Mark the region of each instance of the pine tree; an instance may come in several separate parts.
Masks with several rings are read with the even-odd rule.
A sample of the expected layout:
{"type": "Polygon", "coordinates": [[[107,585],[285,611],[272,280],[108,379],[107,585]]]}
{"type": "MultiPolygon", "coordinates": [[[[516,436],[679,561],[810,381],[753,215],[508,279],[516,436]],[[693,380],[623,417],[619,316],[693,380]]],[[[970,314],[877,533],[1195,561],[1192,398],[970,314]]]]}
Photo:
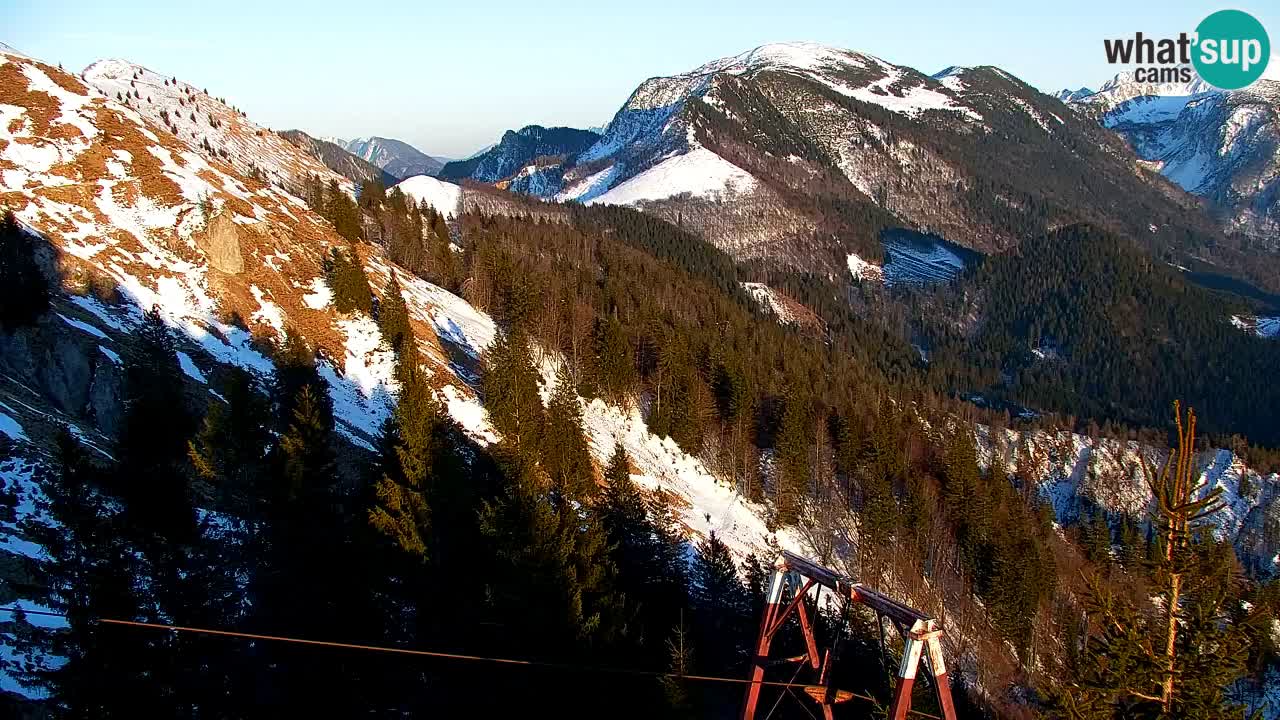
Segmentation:
{"type": "Polygon", "coordinates": [[[176,541],[190,539],[195,531],[195,519],[187,469],[188,440],[195,428],[193,419],[186,407],[183,376],[176,354],[174,339],[156,308],[147,312],[136,336],[136,345],[126,361],[125,378],[124,420],[117,448],[118,463],[115,482],[137,529],[176,541]]]}
{"type": "Polygon", "coordinates": [[[700,649],[704,670],[717,673],[736,671],[744,656],[749,642],[750,614],[750,597],[738,576],[735,562],[729,549],[713,532],[698,545],[691,569],[691,597],[694,614],[695,645],[700,649]]]}
{"type": "Polygon", "coordinates": [[[232,367],[221,393],[226,402],[211,402],[200,429],[189,444],[188,454],[199,478],[210,485],[218,506],[233,513],[247,524],[256,525],[262,521],[262,500],[265,495],[264,483],[267,472],[267,459],[272,443],[270,431],[271,415],[267,399],[255,388],[252,376],[242,368],[232,367]]]}
{"type": "Polygon", "coordinates": [[[538,389],[538,377],[532,363],[524,336],[499,330],[483,357],[482,380],[484,400],[494,426],[524,463],[531,464],[537,460],[544,419],[544,411],[538,389]]]}
{"type": "Polygon", "coordinates": [[[410,555],[425,559],[429,553],[431,514],[427,497],[440,454],[442,421],[439,409],[430,387],[416,370],[409,370],[402,382],[399,399],[394,414],[385,427],[383,444],[387,455],[382,461],[383,473],[375,485],[376,503],[368,512],[370,525],[410,555]]]}
{"type": "Polygon", "coordinates": [[[593,335],[593,354],[590,367],[591,383],[595,393],[610,403],[625,405],[635,382],[635,370],[632,349],[623,329],[617,318],[612,316],[607,319],[597,321],[593,335]]]}
{"type": "Polygon", "coordinates": [[[1091,578],[1084,606],[1090,620],[1079,679],[1054,690],[1053,709],[1057,716],[1076,720],[1121,717],[1223,719],[1240,717],[1243,710],[1230,699],[1228,691],[1244,674],[1248,643],[1248,628],[1232,621],[1227,610],[1235,582],[1233,564],[1215,561],[1219,552],[1209,531],[1213,516],[1221,507],[1219,487],[1204,493],[1204,480],[1196,480],[1194,455],[1196,418],[1189,409],[1184,420],[1178,403],[1174,405],[1178,444],[1159,471],[1144,467],[1155,502],[1152,518],[1160,542],[1152,570],[1160,607],[1153,612],[1111,592],[1099,578],[1091,578]]]}
{"type": "Polygon", "coordinates": [[[359,239],[361,230],[360,223],[360,210],[356,203],[343,191],[339,187],[336,180],[331,180],[325,195],[325,204],[323,208],[323,214],[334,226],[339,235],[351,242],[359,239]]]}
{"type": "Polygon", "coordinates": [[[629,638],[637,650],[634,654],[657,661],[661,658],[652,657],[657,641],[668,629],[687,602],[686,567],[683,542],[673,529],[673,523],[660,493],[647,502],[631,479],[627,455],[621,443],[616,443],[605,471],[605,485],[598,501],[600,520],[606,534],[614,563],[618,569],[617,586],[624,596],[631,627],[629,638]]]}
{"type": "Polygon", "coordinates": [[[555,499],[540,490],[545,481],[537,476],[537,468],[524,465],[510,455],[504,464],[508,484],[496,499],[484,503],[480,513],[480,531],[494,554],[494,567],[489,580],[492,610],[506,621],[505,638],[514,651],[565,656],[593,646],[608,645],[618,629],[619,600],[613,588],[614,568],[609,560],[607,539],[596,513],[555,499]]]}
{"type": "Polygon", "coordinates": [[[791,525],[797,521],[802,498],[808,494],[811,466],[809,447],[809,432],[810,424],[803,396],[796,393],[788,393],[788,399],[775,444],[775,459],[776,475],[775,502],[778,522],[783,525],[791,525]]]}
{"type": "MultiPolygon", "coordinates": [[[[354,527],[365,527],[364,518],[347,507],[339,483],[336,458],[332,445],[333,417],[327,395],[317,393],[312,385],[304,383],[290,401],[276,400],[276,407],[291,407],[289,418],[276,421],[284,429],[273,452],[262,560],[249,581],[247,629],[254,632],[368,641],[362,630],[375,623],[366,596],[370,581],[354,527]]],[[[253,649],[261,670],[253,676],[255,702],[267,716],[285,712],[311,715],[350,714],[363,704],[357,684],[369,666],[349,657],[322,657],[306,649],[270,643],[253,649]],[[326,687],[327,693],[315,693],[316,686],[326,687]]]]}
{"type": "Polygon", "coordinates": [[[413,362],[413,334],[409,319],[408,310],[397,279],[394,267],[387,285],[383,292],[378,311],[378,324],[383,338],[397,354],[403,356],[407,354],[409,358],[408,362],[413,362]]]}
{"type": "Polygon", "coordinates": [[[292,410],[292,417],[286,431],[279,441],[280,482],[273,490],[273,498],[276,503],[291,504],[303,498],[311,498],[324,493],[334,478],[335,460],[330,443],[330,435],[333,429],[332,409],[327,396],[318,395],[312,385],[301,387],[292,410]]]}
{"type": "Polygon", "coordinates": [[[583,433],[581,411],[579,400],[566,366],[562,365],[557,372],[555,390],[547,406],[542,441],[543,445],[541,455],[543,468],[556,491],[574,499],[588,499],[596,493],[594,473],[586,438],[583,433]]]}
{"type": "Polygon", "coordinates": [[[20,679],[47,690],[51,704],[69,717],[132,718],[158,694],[159,688],[147,682],[147,660],[153,661],[146,637],[115,632],[95,622],[98,617],[134,618],[141,609],[133,581],[139,570],[134,554],[129,550],[113,507],[118,501],[104,491],[106,477],[85,455],[83,448],[65,429],[57,436],[57,470],[40,480],[45,501],[41,513],[31,513],[24,522],[25,535],[44,549],[33,565],[33,583],[44,590],[39,602],[67,616],[68,629],[25,633],[25,642],[15,643],[15,651],[33,658],[59,658],[61,662],[38,665],[34,674],[20,679]]]}
{"type": "Polygon", "coordinates": [[[679,677],[692,674],[695,665],[694,652],[690,635],[682,620],[675,628],[671,637],[667,639],[667,649],[669,657],[668,671],[677,677],[665,676],[661,680],[667,711],[665,716],[675,718],[690,718],[694,717],[690,693],[679,677]]]}
{"type": "Polygon", "coordinates": [[[23,230],[11,211],[6,210],[0,222],[0,329],[11,330],[17,327],[32,324],[49,307],[50,293],[48,282],[36,261],[34,237],[23,230]]]}
{"type": "MultiPolygon", "coordinates": [[[[328,398],[328,387],[317,371],[314,351],[294,328],[286,328],[285,338],[274,354],[273,358],[275,367],[271,391],[274,421],[273,426],[276,434],[283,434],[293,419],[294,409],[303,389],[309,388],[317,400],[328,398]]],[[[319,402],[316,409],[328,415],[321,420],[328,424],[332,424],[332,406],[326,402],[319,402]]]]}
{"type": "Polygon", "coordinates": [[[347,313],[359,311],[369,315],[373,311],[373,298],[363,266],[353,246],[344,251],[334,246],[325,264],[326,278],[333,295],[333,301],[336,311],[347,313]]]}

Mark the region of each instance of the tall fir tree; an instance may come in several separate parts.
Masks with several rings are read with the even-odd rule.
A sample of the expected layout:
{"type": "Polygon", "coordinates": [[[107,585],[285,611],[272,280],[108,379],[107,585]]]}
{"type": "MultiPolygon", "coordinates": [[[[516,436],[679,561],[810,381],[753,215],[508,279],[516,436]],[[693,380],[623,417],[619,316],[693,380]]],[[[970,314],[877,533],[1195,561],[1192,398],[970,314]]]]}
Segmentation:
{"type": "Polygon", "coordinates": [[[793,525],[798,519],[801,502],[809,490],[811,467],[809,435],[810,424],[808,409],[803,395],[790,391],[775,442],[775,459],[776,473],[774,499],[778,522],[783,525],[793,525]]]}
{"type": "Polygon", "coordinates": [[[409,355],[407,362],[413,363],[414,338],[409,319],[408,310],[402,294],[401,287],[396,276],[396,270],[392,268],[390,278],[378,306],[378,325],[383,338],[398,355],[409,355]]]}
{"type": "Polygon", "coordinates": [[[382,474],[375,486],[376,503],[368,512],[370,525],[407,553],[424,560],[428,557],[431,534],[431,515],[427,496],[440,452],[442,418],[430,387],[416,369],[405,371],[395,411],[384,428],[382,474]]]}
{"type": "Polygon", "coordinates": [[[691,569],[691,597],[694,614],[693,631],[703,669],[709,673],[736,673],[746,656],[751,626],[751,606],[750,597],[737,572],[737,567],[731,551],[713,532],[698,545],[691,569]]]}
{"type": "Polygon", "coordinates": [[[40,315],[48,308],[50,300],[49,284],[36,259],[36,249],[35,238],[23,230],[12,212],[6,209],[0,221],[0,329],[11,330],[17,327],[33,324],[40,315]]]}
{"type": "Polygon", "coordinates": [[[544,422],[544,410],[538,388],[538,376],[532,362],[524,334],[510,333],[500,330],[485,352],[482,370],[482,386],[485,404],[495,427],[524,464],[537,463],[544,422]]]}
{"type": "Polygon", "coordinates": [[[373,313],[373,298],[366,275],[357,250],[352,245],[344,250],[336,247],[331,249],[330,255],[325,264],[326,278],[333,295],[333,304],[335,309],[343,313],[361,312],[367,315],[373,313]]]}
{"type": "Polygon", "coordinates": [[[176,354],[174,338],[156,308],[146,313],[125,367],[124,419],[117,447],[116,485],[137,530],[175,541],[191,539],[196,529],[194,508],[187,463],[188,441],[195,428],[194,420],[187,408],[182,371],[176,354]]]}
{"type": "Polygon", "coordinates": [[[587,442],[582,429],[582,416],[577,393],[566,366],[562,365],[557,372],[555,389],[547,406],[542,441],[542,466],[556,491],[575,499],[588,499],[596,494],[595,478],[587,442]]]}
{"type": "Polygon", "coordinates": [[[1160,470],[1144,468],[1155,501],[1151,518],[1159,541],[1151,570],[1159,605],[1145,607],[1110,590],[1100,577],[1090,578],[1084,606],[1091,625],[1082,655],[1080,677],[1054,689],[1052,709],[1056,716],[1076,720],[1112,718],[1190,718],[1212,720],[1241,717],[1243,709],[1232,700],[1230,690],[1244,674],[1249,644],[1249,628],[1232,620],[1228,607],[1235,602],[1235,562],[1215,562],[1219,552],[1210,531],[1215,514],[1221,509],[1220,488],[1204,489],[1205,480],[1196,478],[1195,449],[1196,417],[1189,409],[1184,419],[1179,404],[1174,404],[1177,444],[1160,470]]]}

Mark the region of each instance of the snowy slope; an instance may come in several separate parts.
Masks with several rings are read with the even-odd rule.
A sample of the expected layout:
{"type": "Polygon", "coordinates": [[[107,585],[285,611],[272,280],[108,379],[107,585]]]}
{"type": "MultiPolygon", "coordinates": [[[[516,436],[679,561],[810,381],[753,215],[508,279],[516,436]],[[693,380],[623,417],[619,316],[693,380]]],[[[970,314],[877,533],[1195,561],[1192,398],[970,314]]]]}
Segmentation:
{"type": "Polygon", "coordinates": [[[764,283],[742,282],[742,286],[761,307],[775,315],[780,323],[794,323],[796,319],[788,303],[775,291],[764,283]]]}
{"type": "Polygon", "coordinates": [[[593,193],[601,184],[586,182],[591,189],[573,198],[591,204],[633,205],[644,201],[657,200],[685,194],[709,198],[750,192],[757,185],[754,177],[705,148],[697,147],[689,152],[669,158],[601,194],[593,193]]]}
{"type": "Polygon", "coordinates": [[[454,217],[461,213],[462,207],[462,188],[458,185],[425,175],[418,175],[406,179],[394,186],[418,203],[425,202],[438,212],[447,217],[454,217]]]}
{"type": "Polygon", "coordinates": [[[316,174],[326,183],[333,180],[349,193],[354,193],[354,185],[350,180],[332,171],[317,159],[271,131],[256,124],[222,100],[197,87],[124,60],[109,59],[92,63],[82,74],[83,81],[111,99],[116,99],[145,118],[152,126],[172,131],[175,137],[197,152],[209,157],[217,156],[231,164],[240,174],[247,175],[254,169],[262,173],[267,182],[280,186],[295,194],[301,194],[302,184],[307,175],[316,174]]]}
{"type": "MultiPolygon", "coordinates": [[[[341,239],[296,196],[244,176],[228,161],[199,154],[169,132],[148,122],[140,113],[48,65],[0,53],[0,190],[22,224],[45,237],[57,251],[69,283],[111,285],[122,301],[111,305],[88,296],[70,298],[84,318],[65,318],[71,327],[96,338],[129,333],[140,324],[143,310],[155,307],[190,346],[184,368],[194,380],[210,362],[238,365],[266,380],[274,368],[261,342],[280,338],[291,328],[331,359],[320,363],[336,405],[343,408],[339,429],[359,444],[368,444],[388,410],[395,383],[369,322],[336,317],[315,287],[323,284],[322,259],[341,239]]],[[[117,351],[104,345],[95,362],[118,363],[117,351]]],[[[99,78],[117,75],[114,64],[98,65],[99,78]]]]}
{"type": "MultiPolygon", "coordinates": [[[[1153,500],[1141,470],[1144,462],[1157,470],[1165,458],[1165,452],[1130,441],[1106,439],[1094,440],[1076,433],[1036,431],[1020,432],[1005,429],[997,434],[981,424],[974,430],[979,450],[979,463],[985,470],[999,452],[1009,472],[1023,472],[1033,479],[1041,496],[1052,506],[1057,520],[1064,525],[1076,523],[1091,503],[1114,513],[1144,518],[1153,500]]],[[[1216,537],[1231,541],[1244,562],[1265,573],[1280,572],[1280,537],[1273,532],[1280,517],[1280,473],[1262,474],[1248,468],[1241,459],[1229,450],[1215,449],[1197,453],[1198,479],[1204,483],[1199,496],[1221,487],[1223,509],[1213,517],[1216,537]]]]}
{"type": "Polygon", "coordinates": [[[1280,317],[1248,316],[1244,317],[1233,315],[1230,320],[1234,326],[1247,332],[1252,332],[1263,338],[1275,338],[1280,337],[1280,317]]]}

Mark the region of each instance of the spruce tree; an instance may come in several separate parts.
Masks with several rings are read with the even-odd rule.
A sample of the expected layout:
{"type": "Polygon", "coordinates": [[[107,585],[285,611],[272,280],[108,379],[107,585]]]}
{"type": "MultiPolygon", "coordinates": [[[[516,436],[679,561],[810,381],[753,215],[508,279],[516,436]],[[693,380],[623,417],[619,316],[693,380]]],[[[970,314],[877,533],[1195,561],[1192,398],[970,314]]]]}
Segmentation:
{"type": "Polygon", "coordinates": [[[380,301],[378,311],[378,324],[383,338],[398,355],[408,355],[406,362],[412,363],[414,359],[413,335],[407,308],[396,275],[396,270],[392,268],[390,278],[380,301]]]}
{"type": "Polygon", "coordinates": [[[522,464],[510,449],[498,447],[508,483],[498,496],[482,506],[479,525],[485,542],[495,555],[488,583],[492,612],[504,619],[506,641],[514,652],[564,657],[609,644],[619,630],[620,600],[613,587],[615,569],[609,559],[607,539],[597,514],[587,507],[559,501],[542,490],[546,480],[539,477],[537,468],[522,464]]]}
{"type": "Polygon", "coordinates": [[[194,430],[194,421],[186,406],[183,375],[176,355],[174,339],[156,308],[146,313],[125,366],[124,419],[117,449],[116,485],[138,530],[177,541],[190,539],[196,530],[187,464],[188,440],[194,430]]]}
{"type": "Polygon", "coordinates": [[[325,264],[326,278],[333,294],[333,301],[336,311],[347,313],[358,311],[367,314],[372,314],[373,298],[364,268],[354,247],[350,247],[345,250],[333,247],[325,264]]]}
{"type": "Polygon", "coordinates": [[[746,589],[738,575],[735,561],[728,548],[713,532],[699,544],[691,568],[691,597],[695,620],[693,625],[696,646],[702,659],[702,668],[711,673],[735,673],[744,658],[749,639],[751,601],[746,589]]]}
{"type": "Polygon", "coordinates": [[[483,357],[482,382],[484,402],[494,426],[525,465],[537,462],[543,428],[544,410],[538,388],[538,376],[532,362],[524,336],[499,330],[483,357]]]}
{"type": "Polygon", "coordinates": [[[593,355],[591,359],[590,374],[594,391],[599,396],[608,402],[620,405],[625,404],[635,382],[635,371],[632,348],[620,323],[616,317],[611,316],[606,319],[597,321],[593,336],[593,355]]]}
{"type": "Polygon", "coordinates": [[[24,231],[11,211],[6,210],[0,220],[0,329],[9,330],[33,323],[49,307],[50,293],[47,279],[36,261],[34,237],[24,231]]]}
{"type": "Polygon", "coordinates": [[[581,411],[576,390],[565,366],[561,365],[557,372],[555,389],[547,406],[542,441],[542,465],[554,488],[568,497],[583,499],[593,496],[596,490],[595,481],[587,441],[583,433],[581,411]]]}
{"type": "Polygon", "coordinates": [[[1174,403],[1177,444],[1159,472],[1143,466],[1155,501],[1152,517],[1159,541],[1151,570],[1159,606],[1144,606],[1112,592],[1100,578],[1090,578],[1084,606],[1090,621],[1078,679],[1055,689],[1052,708],[1056,716],[1078,720],[1119,717],[1223,719],[1240,717],[1243,709],[1233,702],[1229,691],[1245,673],[1249,629],[1232,619],[1229,608],[1239,600],[1234,595],[1233,563],[1215,562],[1219,552],[1210,532],[1214,515],[1221,509],[1220,488],[1205,491],[1203,479],[1197,480],[1194,455],[1196,420],[1192,410],[1183,417],[1179,405],[1174,403]]]}
{"type": "Polygon", "coordinates": [[[217,505],[249,525],[259,525],[263,518],[262,502],[266,492],[267,459],[273,440],[269,430],[271,422],[270,408],[266,397],[258,391],[251,375],[241,368],[232,367],[221,393],[226,402],[211,401],[199,431],[189,444],[188,452],[198,478],[210,486],[211,495],[217,499],[217,505]]]}
{"type": "MultiPolygon", "coordinates": [[[[271,395],[274,421],[273,426],[277,434],[283,434],[293,420],[294,409],[303,389],[309,388],[316,399],[327,398],[328,386],[320,376],[316,365],[315,352],[294,328],[286,328],[285,339],[276,349],[273,357],[275,369],[273,376],[271,395]]],[[[327,423],[332,423],[332,408],[330,403],[319,402],[316,409],[329,415],[322,420],[327,423]]]]}
{"type": "Polygon", "coordinates": [[[442,418],[430,387],[417,370],[409,370],[404,375],[396,408],[384,429],[385,456],[382,462],[383,474],[375,486],[376,502],[368,512],[369,522],[373,529],[387,537],[408,554],[424,559],[429,555],[431,513],[427,498],[440,451],[442,418]]]}
{"type": "Polygon", "coordinates": [[[809,436],[810,423],[803,396],[790,392],[775,443],[774,454],[776,471],[775,506],[778,522],[783,526],[794,524],[799,516],[800,502],[808,494],[811,466],[809,447],[809,436]]]}
{"type": "Polygon", "coordinates": [[[683,541],[673,529],[673,522],[660,493],[647,502],[631,478],[627,455],[621,443],[616,443],[605,471],[605,484],[598,501],[600,520],[606,534],[614,563],[618,569],[617,584],[624,597],[631,628],[630,637],[636,656],[656,663],[662,659],[655,654],[660,648],[658,644],[687,603],[686,566],[683,541]]]}
{"type": "Polygon", "coordinates": [[[45,500],[40,511],[25,518],[23,529],[28,538],[44,549],[32,566],[34,584],[41,589],[40,603],[67,616],[67,630],[49,629],[24,634],[15,645],[15,652],[34,658],[60,658],[60,663],[39,663],[31,675],[20,674],[21,679],[48,692],[50,705],[70,717],[133,718],[161,689],[148,682],[147,662],[154,662],[146,636],[116,631],[95,622],[98,617],[131,618],[138,616],[141,602],[134,581],[140,568],[121,531],[121,521],[114,509],[119,501],[104,490],[108,484],[102,471],[94,466],[74,437],[64,428],[56,439],[56,470],[39,478],[45,500]]]}

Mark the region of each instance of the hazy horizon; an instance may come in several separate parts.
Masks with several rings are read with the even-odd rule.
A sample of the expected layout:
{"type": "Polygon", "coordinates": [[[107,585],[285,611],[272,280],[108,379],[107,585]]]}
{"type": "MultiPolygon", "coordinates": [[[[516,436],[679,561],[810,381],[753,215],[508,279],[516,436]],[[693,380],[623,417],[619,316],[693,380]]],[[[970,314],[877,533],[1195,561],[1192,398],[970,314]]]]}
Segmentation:
{"type": "MultiPolygon", "coordinates": [[[[78,71],[99,58],[118,57],[205,88],[247,112],[253,120],[276,129],[298,128],[316,136],[396,138],[432,155],[461,159],[496,141],[504,131],[531,124],[585,127],[605,125],[636,86],[648,77],[673,74],[771,42],[809,41],[861,51],[931,74],[951,65],[996,65],[1044,91],[1097,86],[1124,68],[1105,64],[1101,40],[1136,32],[1162,37],[1189,30],[1219,6],[1175,0],[1164,4],[1161,15],[1093,0],[1057,8],[1031,7],[1007,0],[979,12],[930,0],[907,7],[851,6],[828,1],[789,3],[781,16],[777,4],[750,0],[734,7],[731,14],[695,3],[658,0],[636,7],[602,9],[583,2],[544,7],[499,0],[484,7],[387,3],[357,18],[346,5],[325,1],[288,6],[227,0],[216,11],[137,0],[106,8],[93,3],[0,0],[10,32],[2,41],[34,57],[78,71]]],[[[1233,5],[1254,14],[1274,33],[1276,13],[1251,2],[1233,5]]]]}

